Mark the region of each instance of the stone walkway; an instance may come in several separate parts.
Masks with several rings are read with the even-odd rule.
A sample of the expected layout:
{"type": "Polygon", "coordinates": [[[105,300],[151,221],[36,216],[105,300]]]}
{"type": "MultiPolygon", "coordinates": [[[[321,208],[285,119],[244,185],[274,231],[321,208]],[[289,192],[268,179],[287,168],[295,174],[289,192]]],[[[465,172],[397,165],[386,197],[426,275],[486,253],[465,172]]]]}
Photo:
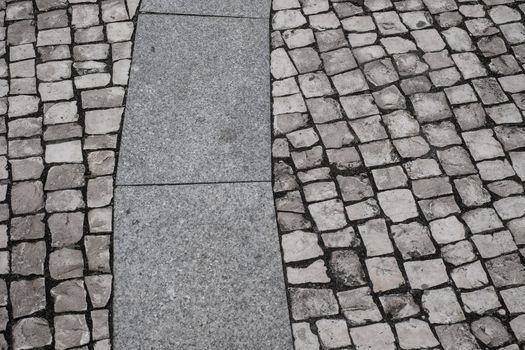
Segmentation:
{"type": "Polygon", "coordinates": [[[0,276],[0,349],[110,349],[112,278],[112,211],[115,164],[131,60],[132,44],[138,0],[73,1],[59,0],[9,1],[0,1],[1,46],[0,71],[1,154],[0,159],[0,276]]]}
{"type": "Polygon", "coordinates": [[[194,3],[144,2],[139,17],[118,171],[115,207],[115,244],[114,345],[116,349],[265,349],[286,350],[293,349],[271,185],[271,114],[269,60],[269,2],[264,6],[241,6],[246,0],[225,2],[238,10],[236,17],[223,17],[217,2],[199,2],[200,9],[194,3]],[[190,16],[174,12],[191,12],[190,16]]]}
{"type": "Polygon", "coordinates": [[[437,349],[444,350],[525,350],[525,95],[525,0],[298,0],[244,0],[144,0],[139,9],[139,0],[0,0],[0,349],[73,349],[92,350],[127,349],[382,350],[437,349]]]}
{"type": "Polygon", "coordinates": [[[274,0],[272,18],[272,63],[274,189],[296,350],[325,349],[433,349],[456,350],[489,349],[525,350],[525,198],[522,185],[525,178],[525,76],[522,69],[525,62],[525,4],[511,0],[409,0],[393,2],[389,0],[274,0]]]}

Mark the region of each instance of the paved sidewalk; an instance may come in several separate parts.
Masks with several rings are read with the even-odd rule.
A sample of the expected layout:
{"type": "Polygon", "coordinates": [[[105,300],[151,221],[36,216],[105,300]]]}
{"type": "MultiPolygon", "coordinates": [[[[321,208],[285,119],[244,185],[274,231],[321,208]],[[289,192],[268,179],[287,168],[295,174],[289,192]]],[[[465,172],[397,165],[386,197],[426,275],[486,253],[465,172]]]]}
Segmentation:
{"type": "Polygon", "coordinates": [[[271,156],[268,25],[269,2],[144,1],[144,14],[138,15],[139,0],[37,0],[0,2],[1,32],[0,63],[0,151],[0,345],[0,349],[139,349],[153,347],[167,349],[265,348],[290,349],[292,343],[271,187],[271,156]],[[123,122],[125,99],[130,96],[122,142],[120,138],[123,122]],[[119,159],[119,178],[115,184],[115,167],[119,159]],[[133,47],[138,16],[137,46],[133,47]],[[127,91],[130,69],[133,83],[127,91]],[[113,193],[116,198],[113,224],[113,193]],[[132,50],[136,61],[131,65],[132,50]]]}
{"type": "Polygon", "coordinates": [[[149,13],[139,15],[128,102],[117,175],[114,260],[115,268],[114,344],[117,349],[157,348],[162,349],[293,349],[271,186],[271,141],[268,12],[260,14],[263,2],[249,4],[233,1],[221,7],[218,2],[146,2],[142,8],[149,13]],[[234,8],[233,17],[217,17],[234,8]],[[170,12],[192,13],[188,17],[170,12]]]}
{"type": "Polygon", "coordinates": [[[296,350],[346,348],[383,350],[398,349],[435,349],[454,350],[491,349],[519,350],[525,347],[525,197],[522,190],[525,177],[525,76],[522,69],[525,62],[525,3],[509,0],[456,1],[452,0],[366,0],[362,1],[316,0],[274,0],[272,18],[272,62],[274,189],[286,271],[296,350]]]}
{"type": "Polygon", "coordinates": [[[0,349],[110,349],[112,278],[112,229],[113,193],[116,156],[131,61],[132,44],[138,0],[75,1],[55,0],[0,1],[0,12],[0,227],[0,349]]]}
{"type": "Polygon", "coordinates": [[[525,0],[272,0],[143,0],[31,0],[0,0],[0,349],[71,349],[92,350],[127,349],[416,350],[525,350],[525,76],[525,0]]]}

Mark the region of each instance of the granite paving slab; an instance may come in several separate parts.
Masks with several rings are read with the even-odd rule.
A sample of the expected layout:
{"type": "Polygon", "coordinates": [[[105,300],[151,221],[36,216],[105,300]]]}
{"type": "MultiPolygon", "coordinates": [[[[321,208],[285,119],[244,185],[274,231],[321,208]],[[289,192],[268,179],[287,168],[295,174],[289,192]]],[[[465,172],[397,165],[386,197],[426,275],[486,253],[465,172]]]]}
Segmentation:
{"type": "Polygon", "coordinates": [[[114,312],[115,316],[115,348],[120,349],[276,349],[290,350],[292,346],[279,245],[269,183],[254,184],[242,184],[118,187],[116,192],[114,256],[115,272],[114,312]]]}
{"type": "Polygon", "coordinates": [[[181,16],[140,15],[129,92],[129,102],[124,127],[117,182],[121,184],[218,182],[223,181],[251,181],[270,180],[270,122],[268,25],[267,20],[181,16]]]}
{"type": "Polygon", "coordinates": [[[172,13],[211,16],[228,16],[251,17],[257,17],[268,18],[270,13],[270,0],[143,0],[141,7],[141,11],[148,12],[172,13]]]}

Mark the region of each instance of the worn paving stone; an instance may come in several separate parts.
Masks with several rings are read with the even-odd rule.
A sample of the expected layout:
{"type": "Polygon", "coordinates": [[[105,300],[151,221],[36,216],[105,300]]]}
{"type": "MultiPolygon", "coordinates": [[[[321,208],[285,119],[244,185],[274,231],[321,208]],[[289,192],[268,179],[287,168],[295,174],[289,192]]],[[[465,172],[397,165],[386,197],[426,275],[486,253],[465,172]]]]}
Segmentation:
{"type": "Polygon", "coordinates": [[[90,321],[89,315],[108,314],[112,306],[111,293],[112,270],[109,244],[93,244],[92,236],[109,243],[112,229],[112,195],[115,155],[129,71],[137,0],[112,0],[88,3],[68,2],[60,0],[40,1],[13,1],[1,5],[2,36],[0,44],[0,181],[0,264],[2,293],[5,297],[0,310],[0,348],[25,349],[53,347],[59,349],[87,346],[94,348],[107,347],[111,336],[108,326],[104,332],[102,322],[90,321]],[[95,185],[87,190],[89,180],[95,185]],[[84,242],[84,234],[91,234],[84,242]],[[108,307],[106,311],[94,309],[108,307]],[[6,305],[12,310],[9,314],[6,305]]]}
{"type": "MultiPolygon", "coordinates": [[[[276,204],[293,191],[303,194],[295,197],[294,209],[314,204],[313,211],[300,211],[301,220],[315,222],[312,234],[321,234],[321,241],[311,240],[317,252],[305,263],[284,262],[297,282],[299,268],[304,268],[304,281],[312,277],[308,266],[322,254],[327,257],[328,275],[333,279],[318,284],[326,293],[332,288],[341,304],[340,317],[344,316],[350,328],[350,338],[355,349],[404,349],[441,348],[445,350],[495,348],[517,350],[523,339],[520,296],[525,283],[524,264],[519,254],[525,250],[525,205],[521,181],[525,175],[524,137],[525,81],[520,64],[525,62],[525,28],[522,23],[524,6],[512,0],[487,0],[476,2],[453,0],[391,1],[387,0],[343,1],[308,1],[274,0],[272,37],[285,37],[285,41],[272,40],[272,48],[294,56],[297,47],[308,56],[316,77],[328,76],[333,86],[315,77],[298,92],[291,80],[301,81],[291,65],[288,79],[273,77],[273,85],[289,85],[287,108],[279,101],[273,111],[274,126],[291,111],[301,113],[301,125],[275,135],[288,138],[289,142],[279,141],[279,151],[274,164],[291,158],[298,172],[291,167],[285,176],[291,187],[283,192],[281,176],[275,178],[276,204]],[[299,145],[292,139],[296,129],[317,131],[320,137],[299,145]],[[335,225],[341,210],[338,201],[344,202],[346,219],[335,225]],[[385,313],[385,321],[376,304],[378,298],[385,313]],[[317,49],[324,66],[318,66],[317,49]],[[301,97],[308,105],[306,112],[302,107],[301,97]],[[295,176],[308,181],[294,182],[295,176]]],[[[313,318],[300,320],[308,323],[313,341],[300,343],[305,349],[331,348],[321,342],[322,334],[313,318]]],[[[276,69],[284,69],[286,64],[273,60],[276,69]]],[[[273,93],[274,100],[285,95],[273,93]]],[[[277,206],[278,213],[288,209],[277,206]]],[[[303,63],[297,62],[298,69],[303,69],[303,63]]],[[[303,252],[312,252],[309,245],[303,252]]]]}
{"type": "MultiPolygon", "coordinates": [[[[136,108],[136,116],[153,114],[156,118],[130,125],[133,109],[125,120],[137,135],[155,135],[156,143],[139,138],[124,142],[123,160],[131,144],[138,154],[139,182],[270,181],[269,153],[257,153],[261,149],[270,150],[269,103],[263,78],[273,78],[274,189],[288,281],[301,293],[289,293],[301,320],[292,326],[296,348],[409,348],[478,349],[486,347],[515,350],[522,341],[524,266],[522,256],[525,245],[523,179],[525,85],[520,64],[525,62],[525,28],[522,23],[523,5],[513,1],[487,0],[476,4],[454,0],[393,2],[386,0],[347,1],[275,0],[272,4],[261,2],[144,2],[142,10],[252,18],[199,18],[191,17],[154,17],[146,15],[138,22],[146,24],[135,51],[149,66],[130,65],[137,0],[76,3],[37,0],[0,3],[3,31],[0,51],[0,285],[5,290],[0,309],[0,347],[25,348],[45,347],[106,349],[110,346],[108,320],[112,292],[111,251],[113,180],[126,86],[130,77],[138,92],[129,91],[133,101],[151,101],[136,108]],[[193,48],[222,49],[212,60],[193,48]],[[164,150],[174,143],[181,150],[179,159],[164,150]],[[432,285],[421,297],[411,298],[410,291],[432,285]],[[268,18],[272,27],[270,54],[266,38],[268,18]],[[52,298],[42,300],[42,280],[44,284],[52,298]],[[177,167],[149,166],[149,161],[172,164],[177,167]],[[200,67],[187,76],[188,61],[200,67]],[[174,56],[179,64],[169,65],[166,75],[165,62],[174,56]],[[150,66],[162,72],[147,78],[150,66]],[[378,310],[378,300],[384,308],[386,321],[378,310]],[[235,162],[225,161],[224,154],[232,154],[235,162]],[[167,105],[169,117],[158,112],[167,105]],[[195,110],[187,109],[188,101],[194,102],[195,110]],[[181,161],[192,162],[193,166],[180,166],[181,161]],[[50,318],[40,319],[43,308],[50,318]],[[201,40],[189,40],[196,32],[201,40]]],[[[291,346],[289,335],[271,338],[266,332],[267,340],[291,346]]]]}

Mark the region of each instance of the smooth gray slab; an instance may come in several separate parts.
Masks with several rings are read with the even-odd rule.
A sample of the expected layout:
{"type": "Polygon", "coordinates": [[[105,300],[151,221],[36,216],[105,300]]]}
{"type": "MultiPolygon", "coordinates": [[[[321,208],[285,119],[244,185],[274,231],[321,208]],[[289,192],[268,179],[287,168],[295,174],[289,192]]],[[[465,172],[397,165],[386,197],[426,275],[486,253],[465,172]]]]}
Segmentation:
{"type": "Polygon", "coordinates": [[[270,13],[270,0],[143,0],[141,7],[141,11],[161,12],[162,13],[175,13],[201,15],[230,16],[259,17],[263,17],[268,18],[270,13]]]}
{"type": "Polygon", "coordinates": [[[280,254],[270,183],[235,184],[117,187],[116,194],[114,252],[115,285],[114,304],[115,350],[134,349],[193,349],[197,350],[238,349],[292,350],[292,345],[280,254]]]}
{"type": "Polygon", "coordinates": [[[270,102],[268,24],[266,20],[152,15],[140,15],[139,19],[122,141],[117,182],[123,184],[219,182],[261,180],[270,180],[270,102]]]}

